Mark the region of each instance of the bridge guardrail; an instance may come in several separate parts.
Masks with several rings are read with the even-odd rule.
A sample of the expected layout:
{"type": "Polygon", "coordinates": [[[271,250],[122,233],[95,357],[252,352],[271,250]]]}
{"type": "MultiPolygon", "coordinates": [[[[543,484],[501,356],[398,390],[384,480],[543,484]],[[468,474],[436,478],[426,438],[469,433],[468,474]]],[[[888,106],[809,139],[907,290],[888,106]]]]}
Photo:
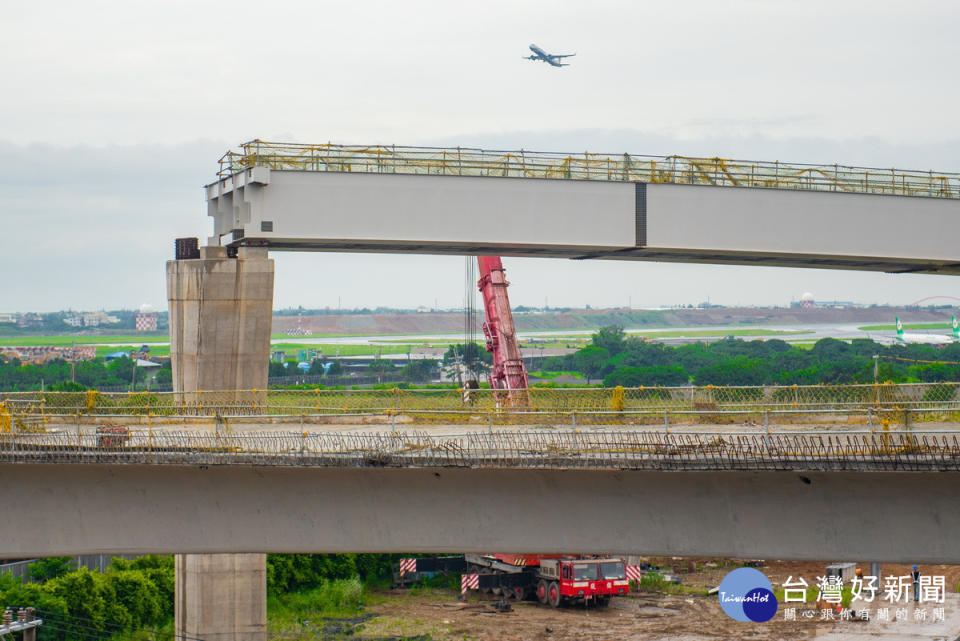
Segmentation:
{"type": "Polygon", "coordinates": [[[301,144],[254,140],[240,145],[240,151],[229,151],[221,157],[219,174],[222,178],[255,166],[282,170],[468,176],[497,176],[686,184],[847,192],[949,198],[960,198],[960,174],[929,171],[859,167],[836,164],[826,165],[693,157],[594,153],[567,154],[546,152],[485,150],[470,148],[439,148],[373,145],[301,144]]]}
{"type": "Polygon", "coordinates": [[[95,391],[81,392],[0,392],[0,432],[27,425],[41,426],[52,416],[227,416],[353,416],[357,415],[390,417],[394,422],[519,424],[551,422],[572,423],[634,423],[693,420],[724,423],[736,420],[793,421],[805,414],[818,416],[818,420],[830,420],[828,416],[859,417],[872,422],[872,416],[902,410],[942,419],[960,418],[960,383],[891,384],[739,387],[530,388],[528,407],[500,407],[494,390],[419,389],[301,390],[273,390],[103,393],[95,391]]]}
{"type": "Polygon", "coordinates": [[[665,470],[960,471],[960,432],[866,432],[790,434],[752,433],[680,433],[644,431],[593,432],[569,431],[488,431],[454,435],[440,435],[421,432],[360,433],[324,432],[228,434],[201,432],[156,432],[140,430],[121,443],[99,444],[94,433],[0,434],[0,463],[59,463],[181,465],[258,465],[312,467],[444,467],[483,468],[665,470]]]}

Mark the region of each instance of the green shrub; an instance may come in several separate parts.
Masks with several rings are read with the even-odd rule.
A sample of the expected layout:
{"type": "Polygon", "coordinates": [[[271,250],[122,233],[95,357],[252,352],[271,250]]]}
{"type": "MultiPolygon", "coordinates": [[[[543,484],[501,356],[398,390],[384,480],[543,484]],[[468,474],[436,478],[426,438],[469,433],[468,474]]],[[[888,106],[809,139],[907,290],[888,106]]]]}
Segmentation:
{"type": "Polygon", "coordinates": [[[646,572],[641,578],[639,585],[639,590],[650,592],[660,592],[664,591],[667,585],[667,582],[662,574],[655,572],[646,572]]]}

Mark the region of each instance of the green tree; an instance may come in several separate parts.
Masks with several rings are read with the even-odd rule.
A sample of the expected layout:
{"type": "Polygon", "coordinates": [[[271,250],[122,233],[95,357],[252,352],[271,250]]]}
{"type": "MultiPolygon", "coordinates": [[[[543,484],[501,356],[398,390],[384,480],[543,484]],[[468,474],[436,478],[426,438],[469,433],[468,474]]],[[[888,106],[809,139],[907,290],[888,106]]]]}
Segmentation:
{"type": "Polygon", "coordinates": [[[618,325],[610,325],[601,328],[591,336],[592,346],[606,349],[610,355],[616,355],[625,350],[625,333],[623,327],[618,325]]]}
{"type": "Polygon", "coordinates": [[[156,374],[155,380],[158,385],[168,385],[172,384],[172,373],[171,369],[167,368],[160,368],[156,374]]]}
{"type": "Polygon", "coordinates": [[[488,365],[492,363],[492,355],[476,343],[450,344],[443,358],[443,367],[451,377],[457,379],[465,373],[467,377],[480,378],[488,369],[488,365]]]}
{"type": "Polygon", "coordinates": [[[575,355],[575,363],[577,371],[581,372],[588,380],[596,378],[600,375],[607,361],[610,357],[610,352],[605,348],[594,345],[590,345],[578,351],[575,355]]]}
{"type": "Polygon", "coordinates": [[[694,380],[695,384],[699,386],[707,385],[730,386],[752,386],[761,385],[772,382],[773,378],[769,365],[763,359],[754,359],[744,356],[738,356],[715,365],[702,368],[695,373],[694,380]]]}
{"type": "Polygon", "coordinates": [[[28,571],[31,581],[44,582],[51,579],[62,576],[71,571],[73,563],[72,557],[52,557],[40,559],[28,565],[28,571]]]}
{"type": "Polygon", "coordinates": [[[383,359],[376,359],[371,362],[368,367],[369,374],[381,377],[394,370],[395,366],[391,361],[383,359]]]}
{"type": "Polygon", "coordinates": [[[603,383],[605,387],[623,386],[628,387],[653,386],[681,386],[688,383],[688,377],[685,371],[679,366],[670,367],[660,366],[652,367],[625,367],[616,370],[605,377],[603,383]]]}
{"type": "Polygon", "coordinates": [[[278,593],[294,591],[317,586],[324,581],[351,578],[358,575],[355,555],[349,554],[267,554],[267,587],[269,592],[278,593]]]}
{"type": "Polygon", "coordinates": [[[419,381],[421,382],[434,380],[439,370],[439,365],[437,360],[431,359],[418,359],[411,361],[401,369],[401,375],[405,381],[419,381]]]}
{"type": "Polygon", "coordinates": [[[107,623],[116,624],[123,628],[128,629],[132,623],[131,614],[117,602],[113,587],[102,574],[93,572],[83,566],[82,568],[46,582],[43,587],[53,595],[65,601],[68,613],[72,616],[88,619],[95,628],[105,629],[107,623]]]}
{"type": "Polygon", "coordinates": [[[175,576],[174,559],[172,555],[146,555],[130,560],[119,558],[113,558],[109,569],[117,572],[132,571],[140,571],[151,581],[158,591],[158,600],[162,609],[158,619],[153,623],[158,623],[169,619],[174,613],[175,576]]]}
{"type": "Polygon", "coordinates": [[[139,628],[153,624],[159,621],[164,611],[163,605],[160,601],[161,594],[157,586],[144,571],[140,570],[110,571],[103,576],[110,583],[117,604],[123,607],[129,614],[129,628],[139,628]]]}

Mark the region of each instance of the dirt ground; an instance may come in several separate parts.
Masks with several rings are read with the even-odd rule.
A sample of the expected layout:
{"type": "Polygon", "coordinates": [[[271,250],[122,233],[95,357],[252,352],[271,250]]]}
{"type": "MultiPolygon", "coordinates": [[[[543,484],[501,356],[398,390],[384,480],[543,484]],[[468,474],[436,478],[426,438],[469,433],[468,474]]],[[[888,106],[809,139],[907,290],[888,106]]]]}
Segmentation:
{"type": "MultiPolygon", "coordinates": [[[[731,620],[722,612],[716,596],[702,595],[704,590],[717,586],[729,571],[741,566],[739,562],[705,559],[650,559],[667,571],[679,565],[682,585],[702,594],[668,594],[634,593],[626,597],[614,599],[607,609],[571,607],[556,610],[533,602],[513,602],[511,612],[497,613],[491,606],[499,597],[472,592],[465,603],[458,601],[455,592],[439,590],[393,590],[386,594],[383,602],[368,609],[379,616],[365,623],[356,633],[357,638],[398,638],[428,635],[433,641],[462,640],[489,641],[581,641],[670,639],[684,641],[719,639],[748,639],[758,641],[809,639],[832,632],[860,634],[865,630],[860,623],[820,621],[816,618],[785,621],[782,605],[774,619],[765,623],[742,623],[731,620]],[[690,561],[696,562],[698,570],[694,573],[685,572],[690,561]]],[[[812,586],[824,573],[826,562],[769,562],[761,571],[769,577],[775,588],[790,576],[803,578],[812,586]]],[[[960,566],[920,566],[921,571],[931,575],[944,575],[948,592],[955,592],[960,578],[960,566]]],[[[882,567],[883,576],[909,574],[909,566],[889,564],[882,567]]],[[[869,574],[869,565],[861,564],[865,574],[869,574]]]]}

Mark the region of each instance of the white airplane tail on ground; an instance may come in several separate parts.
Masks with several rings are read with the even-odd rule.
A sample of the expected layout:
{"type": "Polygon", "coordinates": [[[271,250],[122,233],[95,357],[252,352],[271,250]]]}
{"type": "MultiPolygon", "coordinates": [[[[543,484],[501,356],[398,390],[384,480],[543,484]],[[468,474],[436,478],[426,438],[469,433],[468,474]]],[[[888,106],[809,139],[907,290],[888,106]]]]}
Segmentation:
{"type": "Polygon", "coordinates": [[[896,324],[896,340],[901,343],[906,344],[946,345],[960,340],[960,326],[955,316],[952,316],[952,336],[937,334],[913,334],[905,333],[903,327],[901,320],[897,317],[895,318],[896,324]]]}

